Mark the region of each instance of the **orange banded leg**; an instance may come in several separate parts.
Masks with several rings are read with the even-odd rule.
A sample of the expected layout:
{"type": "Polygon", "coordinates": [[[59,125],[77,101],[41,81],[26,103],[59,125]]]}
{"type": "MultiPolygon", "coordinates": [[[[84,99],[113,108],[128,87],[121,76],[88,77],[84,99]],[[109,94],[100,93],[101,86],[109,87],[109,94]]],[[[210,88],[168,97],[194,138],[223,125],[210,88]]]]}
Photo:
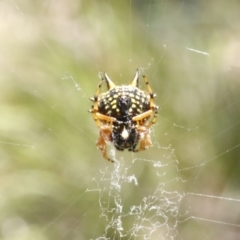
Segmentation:
{"type": "Polygon", "coordinates": [[[138,122],[138,125],[140,121],[144,119],[149,118],[154,112],[154,115],[150,123],[146,126],[144,127],[148,128],[152,126],[151,125],[155,124],[157,117],[157,109],[159,108],[154,105],[154,110],[151,109],[134,117],[133,116],[132,120],[138,122]]]}
{"type": "Polygon", "coordinates": [[[147,126],[147,128],[149,128],[154,124],[155,124],[157,119],[157,115],[158,111],[157,112],[158,107],[155,107],[155,109],[153,117],[151,121],[147,126]]]}
{"type": "Polygon", "coordinates": [[[90,100],[94,103],[91,110],[88,111],[93,114],[93,117],[98,127],[100,127],[100,124],[99,119],[111,122],[116,119],[114,118],[115,119],[109,117],[101,114],[98,117],[98,99],[99,93],[101,89],[103,81],[106,81],[108,90],[109,90],[115,87],[115,85],[107,75],[105,72],[104,75],[101,80],[101,81],[98,86],[97,90],[94,96],[95,97],[90,98],[90,100]]]}
{"type": "MultiPolygon", "coordinates": [[[[157,117],[157,111],[158,107],[154,104],[154,99],[156,95],[157,94],[154,94],[152,90],[146,77],[144,75],[143,78],[147,86],[148,90],[150,94],[150,110],[149,110],[134,117],[133,118],[132,120],[137,122],[139,126],[139,124],[141,120],[150,118],[151,115],[154,114],[152,119],[150,123],[146,126],[148,128],[155,124],[157,117]]],[[[138,88],[138,84],[139,72],[137,69],[136,75],[132,83],[133,86],[135,84],[138,88]]]]}
{"type": "Polygon", "coordinates": [[[137,128],[138,132],[140,133],[139,148],[134,150],[134,152],[136,152],[141,151],[146,149],[152,145],[151,139],[150,137],[148,128],[144,126],[140,126],[138,127],[137,128]]]}
{"type": "Polygon", "coordinates": [[[143,78],[147,86],[148,90],[150,94],[150,108],[153,109],[155,108],[154,102],[153,101],[156,96],[156,94],[154,94],[152,90],[146,77],[144,75],[143,78]]]}
{"type": "Polygon", "coordinates": [[[111,135],[112,131],[110,126],[102,126],[100,130],[100,134],[96,144],[99,149],[101,150],[103,158],[104,158],[109,161],[111,162],[115,162],[114,161],[110,159],[107,155],[107,150],[106,141],[111,141],[111,135]]]}
{"type": "Polygon", "coordinates": [[[106,115],[104,115],[100,113],[96,112],[92,109],[93,110],[89,110],[93,115],[94,121],[95,121],[97,126],[100,128],[101,126],[101,121],[109,122],[111,126],[112,124],[112,122],[116,121],[116,118],[111,117],[106,115]]]}
{"type": "Polygon", "coordinates": [[[136,116],[131,119],[134,121],[139,121],[143,119],[151,116],[153,112],[152,110],[149,110],[136,116]]]}

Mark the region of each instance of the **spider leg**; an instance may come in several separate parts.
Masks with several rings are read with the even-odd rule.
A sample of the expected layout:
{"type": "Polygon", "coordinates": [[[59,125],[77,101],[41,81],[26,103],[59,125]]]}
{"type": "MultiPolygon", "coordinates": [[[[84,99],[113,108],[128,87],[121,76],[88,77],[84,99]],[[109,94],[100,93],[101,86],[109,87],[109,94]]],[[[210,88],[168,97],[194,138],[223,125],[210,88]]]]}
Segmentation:
{"type": "Polygon", "coordinates": [[[110,117],[106,115],[100,114],[102,113],[94,112],[90,110],[93,114],[93,117],[96,124],[100,129],[102,125],[102,123],[103,121],[109,123],[110,123],[110,127],[112,130],[112,124],[115,120],[116,122],[116,118],[110,117]]]}
{"type": "Polygon", "coordinates": [[[151,116],[153,112],[152,109],[149,110],[136,116],[131,119],[134,121],[139,121],[145,118],[147,118],[151,116]]]}
{"type": "Polygon", "coordinates": [[[98,111],[98,97],[102,84],[104,80],[105,79],[102,79],[98,86],[97,90],[94,96],[95,97],[90,98],[91,101],[93,101],[93,105],[91,110],[88,111],[93,114],[93,118],[97,126],[100,127],[100,123],[96,115],[98,111]]]}
{"type": "Polygon", "coordinates": [[[154,124],[156,123],[158,111],[157,112],[158,108],[159,107],[155,106],[154,114],[152,120],[148,123],[147,128],[149,128],[154,124]]]}
{"type": "MultiPolygon", "coordinates": [[[[140,125],[140,121],[144,119],[148,119],[152,114],[154,114],[152,119],[150,123],[146,126],[148,128],[155,124],[157,118],[158,108],[154,103],[154,98],[156,97],[156,93],[155,95],[152,90],[146,77],[144,75],[143,78],[147,86],[148,90],[150,94],[149,93],[150,101],[150,110],[147,111],[132,118],[134,119],[131,120],[139,122],[138,123],[138,125],[140,125]]],[[[134,81],[135,83],[138,88],[138,83],[139,73],[138,69],[135,77],[132,83],[133,86],[134,81]]]]}
{"type": "Polygon", "coordinates": [[[137,128],[140,134],[139,147],[140,148],[136,149],[132,150],[135,152],[141,151],[146,149],[150,146],[152,145],[152,144],[149,132],[148,127],[142,126],[138,126],[137,128]]]}
{"type": "Polygon", "coordinates": [[[105,115],[102,114],[97,112],[96,115],[96,117],[100,120],[101,120],[111,123],[112,126],[112,122],[113,122],[117,120],[116,118],[105,115]]]}
{"type": "MultiPolygon", "coordinates": [[[[150,107],[152,110],[155,106],[153,101],[156,95],[157,94],[154,94],[152,90],[146,77],[144,75],[143,78],[150,94],[150,107]]],[[[139,86],[139,79],[140,73],[138,69],[137,70],[135,76],[131,84],[130,85],[138,88],[139,86]]]]}
{"type": "Polygon", "coordinates": [[[104,158],[109,161],[111,162],[115,162],[114,161],[110,159],[107,155],[107,152],[106,141],[111,141],[111,136],[112,130],[110,126],[105,126],[107,125],[103,126],[102,126],[100,130],[100,134],[96,144],[99,149],[101,150],[103,158],[104,158]]]}
{"type": "Polygon", "coordinates": [[[93,105],[91,110],[88,111],[93,114],[93,118],[96,124],[100,129],[100,134],[96,144],[99,149],[101,150],[103,158],[107,159],[108,161],[113,162],[107,155],[107,150],[106,141],[111,141],[112,129],[112,123],[117,119],[112,117],[102,114],[98,112],[98,97],[104,80],[105,82],[106,80],[108,90],[109,90],[115,87],[115,85],[107,75],[105,72],[103,77],[102,77],[101,81],[98,86],[97,90],[94,96],[95,97],[90,98],[91,101],[93,101],[93,105]]]}
{"type": "MultiPolygon", "coordinates": [[[[152,145],[152,144],[149,132],[149,128],[156,122],[157,118],[158,108],[154,103],[154,99],[156,95],[153,92],[146,77],[144,75],[143,78],[147,86],[149,93],[150,100],[149,106],[150,104],[150,108],[149,110],[138,115],[132,118],[132,120],[137,122],[137,129],[140,134],[139,144],[139,148],[137,149],[133,149],[134,152],[140,151],[145,149],[152,145]],[[153,116],[150,122],[146,123],[146,121],[152,116],[153,114],[153,116]]],[[[135,78],[137,84],[137,73],[135,78]]]]}
{"type": "Polygon", "coordinates": [[[96,123],[96,124],[99,128],[101,124],[100,123],[99,119],[111,122],[116,119],[114,119],[109,117],[109,119],[105,119],[108,117],[107,116],[100,114],[101,116],[98,115],[98,99],[99,93],[101,89],[104,80],[105,81],[106,81],[108,89],[109,90],[115,87],[115,85],[107,75],[105,72],[104,75],[101,80],[98,86],[96,93],[95,93],[94,97],[90,98],[91,101],[93,101],[93,105],[91,110],[88,111],[93,114],[93,118],[96,123]],[[103,117],[104,116],[106,117],[103,117]]]}
{"type": "Polygon", "coordinates": [[[144,78],[145,83],[147,86],[148,90],[150,94],[150,107],[153,107],[154,105],[153,100],[156,96],[156,94],[154,94],[152,90],[146,77],[146,76],[143,75],[143,80],[144,78]]]}
{"type": "Polygon", "coordinates": [[[149,123],[144,127],[149,128],[154,124],[155,124],[157,117],[157,113],[158,113],[157,111],[158,107],[154,105],[154,109],[153,110],[151,109],[134,117],[133,116],[132,120],[137,122],[138,126],[140,126],[140,121],[144,119],[148,119],[152,114],[154,114],[152,119],[150,123],[149,123]]]}
{"type": "Polygon", "coordinates": [[[96,143],[97,147],[101,150],[103,158],[111,162],[115,162],[107,156],[107,150],[106,141],[111,141],[112,129],[112,122],[116,120],[117,119],[95,112],[97,113],[93,113],[95,122],[100,129],[100,134],[98,139],[96,143]],[[102,121],[108,122],[110,124],[102,124],[102,121]]]}
{"type": "Polygon", "coordinates": [[[138,131],[140,135],[139,144],[139,148],[137,149],[133,149],[134,152],[136,152],[144,150],[150,146],[152,145],[152,144],[149,132],[149,128],[156,122],[157,116],[157,111],[158,107],[154,106],[154,111],[151,109],[147,111],[132,118],[132,120],[137,122],[137,131],[138,131]],[[152,119],[148,124],[144,124],[144,121],[142,120],[150,118],[152,114],[154,114],[152,119]]]}

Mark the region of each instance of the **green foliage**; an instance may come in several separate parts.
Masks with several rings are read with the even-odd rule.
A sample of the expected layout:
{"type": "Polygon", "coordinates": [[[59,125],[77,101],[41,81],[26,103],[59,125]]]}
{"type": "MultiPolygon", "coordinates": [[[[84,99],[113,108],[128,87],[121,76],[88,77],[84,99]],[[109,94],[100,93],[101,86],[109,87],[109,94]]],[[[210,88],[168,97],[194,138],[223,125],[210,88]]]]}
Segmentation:
{"type": "MultiPolygon", "coordinates": [[[[239,188],[239,117],[239,44],[236,40],[239,36],[239,11],[237,2],[201,1],[160,1],[59,1],[11,1],[3,0],[1,4],[0,12],[1,38],[0,50],[1,76],[0,86],[1,92],[0,144],[1,148],[0,173],[1,186],[0,191],[0,240],[91,239],[104,236],[110,239],[120,239],[120,229],[114,225],[108,226],[114,218],[121,217],[127,239],[140,239],[149,233],[147,228],[141,230],[139,238],[131,236],[134,224],[142,225],[146,219],[163,224],[163,228],[154,235],[149,235],[149,239],[158,239],[161,234],[165,237],[176,234],[184,239],[203,239],[202,228],[193,221],[189,223],[177,224],[181,211],[185,212],[190,209],[188,201],[176,202],[173,208],[169,193],[177,193],[175,197],[180,200],[189,192],[208,194],[212,196],[225,195],[239,188]],[[95,145],[99,132],[91,116],[87,111],[91,106],[89,99],[95,92],[99,82],[98,73],[106,71],[116,84],[128,84],[132,79],[137,68],[143,71],[157,95],[156,104],[161,107],[157,124],[153,129],[152,136],[154,145],[147,151],[135,154],[126,152],[117,152],[116,157],[121,166],[119,172],[116,164],[111,164],[104,160],[95,145]],[[129,213],[132,206],[141,205],[143,209],[145,200],[148,204],[147,212],[138,219],[129,213]],[[156,213],[151,215],[151,196],[164,213],[161,217],[156,213]],[[116,200],[123,204],[123,213],[117,212],[116,200]],[[128,181],[128,176],[135,176],[138,185],[128,181]],[[120,183],[120,191],[113,183],[120,183]],[[163,165],[157,168],[153,163],[163,165]],[[174,228],[174,234],[168,232],[174,228]]],[[[224,209],[222,213],[227,219],[218,221],[228,221],[229,210],[224,209]]],[[[202,211],[208,206],[193,200],[202,211]]],[[[221,239],[221,235],[214,232],[215,239],[221,239]]],[[[196,215],[193,210],[186,218],[196,215]]],[[[208,235],[214,234],[209,230],[208,235]]],[[[109,145],[109,151],[113,150],[109,145]]]]}

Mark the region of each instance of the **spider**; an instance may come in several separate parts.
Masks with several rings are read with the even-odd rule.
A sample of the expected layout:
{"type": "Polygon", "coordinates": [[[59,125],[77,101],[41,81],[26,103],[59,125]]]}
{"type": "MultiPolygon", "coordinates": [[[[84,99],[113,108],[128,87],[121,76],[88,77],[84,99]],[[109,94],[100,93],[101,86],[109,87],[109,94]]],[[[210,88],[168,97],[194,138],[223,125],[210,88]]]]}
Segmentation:
{"type": "Polygon", "coordinates": [[[154,99],[156,95],[153,92],[145,76],[142,77],[147,86],[148,92],[145,92],[139,89],[139,80],[140,72],[137,70],[134,78],[130,85],[116,86],[108,76],[104,73],[94,96],[90,99],[93,103],[92,109],[88,111],[91,113],[96,124],[100,129],[100,134],[96,144],[101,151],[104,158],[111,162],[115,162],[107,156],[106,142],[111,142],[117,150],[123,150],[127,149],[134,152],[144,150],[152,144],[149,131],[151,126],[156,123],[158,106],[154,105],[154,99]],[[108,91],[104,93],[99,94],[101,88],[104,81],[106,82],[108,91]]]}

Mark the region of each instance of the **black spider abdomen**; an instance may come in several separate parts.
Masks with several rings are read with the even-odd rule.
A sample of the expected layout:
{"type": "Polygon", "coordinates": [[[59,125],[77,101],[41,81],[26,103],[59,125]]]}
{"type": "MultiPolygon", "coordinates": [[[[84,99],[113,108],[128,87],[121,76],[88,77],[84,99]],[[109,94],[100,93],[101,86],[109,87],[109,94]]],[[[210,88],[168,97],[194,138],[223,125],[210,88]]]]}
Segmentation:
{"type": "Polygon", "coordinates": [[[132,86],[117,86],[106,93],[102,94],[99,98],[98,110],[101,114],[113,117],[117,119],[119,121],[127,121],[131,120],[131,118],[140,114],[150,109],[150,106],[149,97],[146,96],[144,92],[137,88],[132,86]]]}
{"type": "Polygon", "coordinates": [[[123,116],[123,117],[129,114],[129,110],[131,106],[131,101],[130,97],[123,95],[125,96],[119,96],[117,99],[117,109],[119,109],[119,116],[123,116]]]}

